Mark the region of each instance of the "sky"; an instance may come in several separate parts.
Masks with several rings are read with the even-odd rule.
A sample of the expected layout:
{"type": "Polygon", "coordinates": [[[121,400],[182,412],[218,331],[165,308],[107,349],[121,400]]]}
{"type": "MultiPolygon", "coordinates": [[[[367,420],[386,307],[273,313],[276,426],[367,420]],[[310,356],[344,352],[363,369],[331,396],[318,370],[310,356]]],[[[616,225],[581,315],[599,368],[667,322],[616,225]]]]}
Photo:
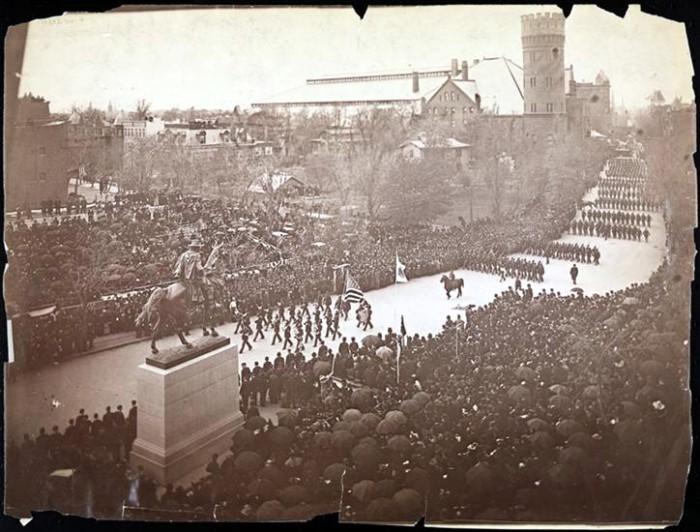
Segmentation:
{"type": "MultiPolygon", "coordinates": [[[[333,74],[407,70],[424,67],[449,67],[452,58],[471,61],[485,57],[506,56],[522,66],[520,15],[548,11],[559,11],[556,6],[464,6],[370,7],[361,21],[351,8],[230,8],[91,14],[71,14],[30,22],[20,84],[20,94],[32,93],[50,100],[52,112],[67,112],[73,106],[106,108],[110,100],[117,109],[134,111],[138,99],[146,99],[154,110],[181,108],[233,109],[302,84],[309,78],[333,74]]],[[[692,68],[684,25],[642,12],[632,5],[623,20],[594,6],[575,6],[566,23],[565,64],[573,64],[576,81],[592,81],[601,69],[610,79],[615,103],[632,109],[646,105],[646,97],[655,89],[660,89],[669,102],[677,95],[687,102],[692,101],[692,68]]]]}

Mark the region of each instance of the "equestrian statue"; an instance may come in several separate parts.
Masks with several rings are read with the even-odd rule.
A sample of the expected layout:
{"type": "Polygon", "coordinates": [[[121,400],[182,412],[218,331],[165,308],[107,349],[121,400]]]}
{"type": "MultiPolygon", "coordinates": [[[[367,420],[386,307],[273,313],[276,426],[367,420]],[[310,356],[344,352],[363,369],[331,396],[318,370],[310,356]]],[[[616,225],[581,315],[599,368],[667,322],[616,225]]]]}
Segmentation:
{"type": "Polygon", "coordinates": [[[153,354],[159,353],[155,343],[163,334],[166,323],[171,321],[182,344],[189,348],[193,347],[183,334],[186,329],[186,319],[190,309],[201,305],[203,309],[202,327],[204,336],[219,336],[214,326],[211,309],[223,291],[224,285],[219,257],[220,250],[223,245],[223,233],[217,233],[217,242],[204,265],[202,265],[201,253],[202,245],[199,240],[193,240],[186,251],[181,254],[176,263],[173,272],[177,281],[167,286],[154,289],[135,322],[139,326],[150,325],[152,330],[151,339],[151,350],[153,354]]]}

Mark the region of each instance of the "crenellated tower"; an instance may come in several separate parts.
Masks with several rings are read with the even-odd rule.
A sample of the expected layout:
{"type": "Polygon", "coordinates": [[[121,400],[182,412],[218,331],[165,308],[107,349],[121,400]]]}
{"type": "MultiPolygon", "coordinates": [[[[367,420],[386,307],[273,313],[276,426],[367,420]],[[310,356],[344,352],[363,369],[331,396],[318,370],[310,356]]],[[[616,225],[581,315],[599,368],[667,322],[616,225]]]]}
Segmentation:
{"type": "Polygon", "coordinates": [[[565,17],[560,13],[539,13],[521,16],[521,30],[523,57],[524,115],[541,114],[553,115],[566,113],[565,67],[564,58],[565,30],[565,17]]]}

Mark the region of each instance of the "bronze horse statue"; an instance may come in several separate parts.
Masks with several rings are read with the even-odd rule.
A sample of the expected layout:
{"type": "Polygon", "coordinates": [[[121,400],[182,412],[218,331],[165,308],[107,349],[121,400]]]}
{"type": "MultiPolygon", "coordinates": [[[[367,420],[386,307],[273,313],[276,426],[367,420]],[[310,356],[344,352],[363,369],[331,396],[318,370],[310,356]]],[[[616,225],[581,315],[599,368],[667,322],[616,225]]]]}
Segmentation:
{"type": "MultiPolygon", "coordinates": [[[[159,353],[155,343],[163,334],[166,322],[171,321],[174,325],[181,344],[191,349],[192,344],[188,342],[183,333],[186,329],[186,320],[189,307],[203,305],[203,318],[202,322],[203,336],[219,336],[214,326],[214,322],[211,315],[211,307],[215,302],[215,293],[214,287],[220,286],[221,281],[205,273],[203,281],[204,286],[201,302],[193,301],[191,293],[193,289],[184,282],[177,281],[167,286],[154,289],[135,321],[137,326],[151,326],[151,350],[153,354],[159,353]]],[[[209,265],[214,263],[215,254],[219,251],[215,247],[205,265],[205,271],[209,271],[209,265]]]]}
{"type": "Polygon", "coordinates": [[[444,287],[448,299],[452,298],[451,297],[451,292],[456,289],[458,292],[456,297],[462,297],[462,289],[464,285],[464,280],[461,278],[451,278],[447,275],[443,275],[440,280],[444,287]]]}

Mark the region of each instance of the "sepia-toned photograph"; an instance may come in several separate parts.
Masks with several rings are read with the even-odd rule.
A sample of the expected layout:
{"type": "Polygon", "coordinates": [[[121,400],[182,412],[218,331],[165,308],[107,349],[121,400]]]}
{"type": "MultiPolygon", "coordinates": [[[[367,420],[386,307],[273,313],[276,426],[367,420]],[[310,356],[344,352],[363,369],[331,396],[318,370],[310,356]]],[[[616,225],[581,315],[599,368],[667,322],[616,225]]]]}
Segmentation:
{"type": "Polygon", "coordinates": [[[588,4],[564,13],[555,5],[371,6],[361,18],[351,7],[134,7],[101,13],[68,13],[12,26],[5,41],[4,241],[7,258],[3,284],[8,348],[4,366],[4,513],[25,521],[39,510],[112,521],[303,521],[336,513],[341,523],[456,525],[629,525],[660,528],[679,522],[683,513],[691,452],[690,380],[691,284],[694,279],[696,205],[696,107],[692,85],[693,71],[685,24],[629,7],[623,17],[588,4]]]}

